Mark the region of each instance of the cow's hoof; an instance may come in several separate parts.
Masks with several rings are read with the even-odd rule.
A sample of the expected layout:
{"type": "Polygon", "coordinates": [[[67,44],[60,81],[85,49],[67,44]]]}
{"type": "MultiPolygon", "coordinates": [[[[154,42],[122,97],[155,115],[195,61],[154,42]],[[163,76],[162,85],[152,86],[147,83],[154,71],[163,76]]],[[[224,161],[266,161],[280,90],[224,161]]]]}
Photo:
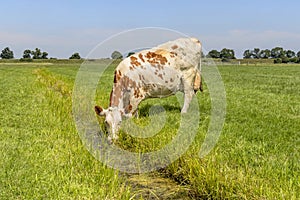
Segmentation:
{"type": "Polygon", "coordinates": [[[113,140],[109,135],[107,139],[108,139],[108,144],[113,144],[113,140]]]}
{"type": "Polygon", "coordinates": [[[116,142],[117,141],[119,137],[117,136],[112,136],[114,137],[108,136],[108,144],[112,144],[116,142]]]}
{"type": "Polygon", "coordinates": [[[182,109],[181,114],[186,114],[187,112],[187,110],[183,110],[182,109]]]}

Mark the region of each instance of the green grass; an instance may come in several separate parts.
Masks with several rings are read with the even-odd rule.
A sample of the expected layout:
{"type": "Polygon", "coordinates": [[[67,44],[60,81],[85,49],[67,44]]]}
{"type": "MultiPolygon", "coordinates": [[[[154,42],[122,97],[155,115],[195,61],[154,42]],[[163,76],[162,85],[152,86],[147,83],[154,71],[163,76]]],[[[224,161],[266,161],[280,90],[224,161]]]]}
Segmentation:
{"type": "MultiPolygon", "coordinates": [[[[81,143],[73,123],[71,109],[71,100],[72,82],[68,82],[68,76],[64,81],[59,79],[65,75],[56,76],[52,74],[43,66],[35,65],[30,66],[26,65],[10,66],[0,65],[0,107],[0,199],[129,199],[129,191],[125,184],[118,176],[118,172],[108,169],[92,157],[81,143]]],[[[66,72],[71,69],[73,77],[79,65],[60,65],[57,70],[64,68],[66,72]]],[[[51,68],[53,71],[56,67],[51,68]]]]}
{"type": "MultiPolygon", "coordinates": [[[[198,133],[190,149],[179,159],[166,168],[150,174],[152,176],[167,177],[187,186],[191,192],[182,198],[225,199],[300,199],[300,100],[300,65],[259,65],[257,66],[221,66],[219,69],[225,85],[227,100],[227,112],[225,124],[218,143],[211,153],[202,159],[197,156],[205,136],[210,118],[210,97],[206,86],[204,92],[197,95],[201,112],[198,133]]],[[[72,117],[72,87],[80,63],[54,63],[47,65],[42,63],[22,64],[0,64],[0,199],[128,199],[140,193],[126,184],[126,178],[115,171],[104,166],[90,155],[82,144],[76,131],[72,117]]],[[[154,137],[143,139],[134,138],[123,131],[117,145],[127,150],[139,152],[148,152],[159,149],[172,140],[179,126],[180,114],[180,106],[175,96],[167,98],[145,100],[140,106],[140,118],[133,121],[142,126],[147,125],[150,121],[148,116],[149,108],[155,104],[163,105],[167,113],[166,126],[154,137]]],[[[113,79],[114,65],[107,69],[99,84],[96,101],[100,105],[107,106],[113,79]]]]}

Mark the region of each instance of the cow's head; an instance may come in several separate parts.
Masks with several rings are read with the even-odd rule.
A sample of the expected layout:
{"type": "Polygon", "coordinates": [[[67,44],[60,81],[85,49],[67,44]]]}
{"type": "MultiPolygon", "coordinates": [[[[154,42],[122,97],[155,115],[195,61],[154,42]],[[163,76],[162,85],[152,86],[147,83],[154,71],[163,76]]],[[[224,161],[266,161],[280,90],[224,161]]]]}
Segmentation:
{"type": "Polygon", "coordinates": [[[117,133],[119,130],[121,126],[122,118],[122,113],[123,113],[119,108],[115,107],[110,107],[107,109],[103,109],[103,108],[99,106],[95,106],[95,111],[97,115],[106,117],[105,118],[105,121],[106,127],[110,134],[112,135],[107,138],[111,141],[111,139],[118,139],[117,133]]]}

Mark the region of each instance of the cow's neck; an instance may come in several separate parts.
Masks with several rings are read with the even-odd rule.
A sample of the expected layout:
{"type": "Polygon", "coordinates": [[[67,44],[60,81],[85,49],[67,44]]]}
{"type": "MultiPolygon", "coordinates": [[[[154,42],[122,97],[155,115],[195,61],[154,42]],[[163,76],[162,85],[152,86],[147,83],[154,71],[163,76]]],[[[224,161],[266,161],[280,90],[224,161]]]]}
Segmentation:
{"type": "Polygon", "coordinates": [[[132,109],[132,105],[130,103],[130,92],[125,89],[126,88],[122,88],[119,86],[115,86],[117,87],[114,87],[111,93],[110,98],[110,107],[118,107],[119,110],[123,110],[124,112],[124,114],[126,114],[130,113],[132,109]]]}

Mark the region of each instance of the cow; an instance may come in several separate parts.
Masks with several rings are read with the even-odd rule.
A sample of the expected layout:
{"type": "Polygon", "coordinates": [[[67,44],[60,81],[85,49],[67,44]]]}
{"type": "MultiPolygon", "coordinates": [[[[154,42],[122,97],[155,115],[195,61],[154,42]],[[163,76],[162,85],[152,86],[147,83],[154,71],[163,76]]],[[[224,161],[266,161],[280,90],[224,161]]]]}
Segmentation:
{"type": "Polygon", "coordinates": [[[121,126],[122,118],[126,117],[129,118],[137,114],[138,105],[144,100],[148,98],[157,98],[166,97],[174,94],[179,91],[184,93],[184,103],[180,113],[186,113],[193,96],[198,90],[202,91],[202,84],[200,72],[201,66],[201,52],[202,46],[199,40],[195,38],[181,38],[167,42],[151,49],[140,51],[128,57],[119,63],[114,72],[114,81],[112,90],[110,96],[110,102],[109,106],[106,110],[100,106],[95,105],[95,113],[100,116],[105,116],[105,122],[109,130],[109,141],[118,139],[117,133],[121,126]]]}

